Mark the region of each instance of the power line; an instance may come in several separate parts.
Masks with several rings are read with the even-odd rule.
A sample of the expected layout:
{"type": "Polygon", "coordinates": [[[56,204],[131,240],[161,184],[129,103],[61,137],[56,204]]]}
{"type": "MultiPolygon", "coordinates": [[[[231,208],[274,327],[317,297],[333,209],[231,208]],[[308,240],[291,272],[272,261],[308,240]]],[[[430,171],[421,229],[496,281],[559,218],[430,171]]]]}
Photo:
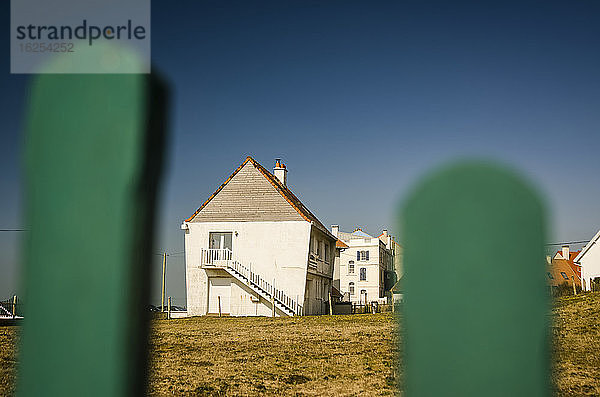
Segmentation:
{"type": "Polygon", "coordinates": [[[24,232],[28,230],[25,229],[0,229],[0,232],[24,232]]]}
{"type": "Polygon", "coordinates": [[[544,244],[547,246],[563,245],[582,244],[587,243],[590,241],[588,240],[582,240],[580,241],[565,242],[557,243],[552,243],[544,244]]]}

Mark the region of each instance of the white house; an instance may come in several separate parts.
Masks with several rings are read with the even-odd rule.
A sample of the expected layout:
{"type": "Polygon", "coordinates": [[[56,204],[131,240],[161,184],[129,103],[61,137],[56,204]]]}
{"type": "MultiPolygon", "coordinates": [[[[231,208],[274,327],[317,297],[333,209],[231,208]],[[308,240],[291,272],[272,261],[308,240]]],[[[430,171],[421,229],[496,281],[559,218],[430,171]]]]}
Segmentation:
{"type": "Polygon", "coordinates": [[[574,259],[574,264],[581,266],[581,271],[582,289],[588,291],[592,289],[592,282],[600,283],[600,280],[595,280],[596,278],[600,278],[600,246],[599,248],[600,230],[585,246],[574,259]]]}
{"type": "Polygon", "coordinates": [[[277,159],[273,174],[249,156],[218,189],[182,225],[185,235],[186,280],[188,316],[215,314],[238,316],[281,316],[321,314],[328,312],[328,301],[332,283],[336,239],[318,219],[300,201],[287,186],[287,167],[277,159]]]}
{"type": "Polygon", "coordinates": [[[340,266],[335,271],[334,285],[339,285],[339,290],[354,303],[363,303],[376,301],[380,303],[388,303],[391,298],[389,291],[394,284],[393,269],[393,252],[384,240],[391,241],[386,235],[385,239],[374,237],[358,229],[351,233],[339,231],[339,226],[333,224],[332,233],[345,245],[339,254],[339,261],[336,261],[336,266],[340,266]]]}

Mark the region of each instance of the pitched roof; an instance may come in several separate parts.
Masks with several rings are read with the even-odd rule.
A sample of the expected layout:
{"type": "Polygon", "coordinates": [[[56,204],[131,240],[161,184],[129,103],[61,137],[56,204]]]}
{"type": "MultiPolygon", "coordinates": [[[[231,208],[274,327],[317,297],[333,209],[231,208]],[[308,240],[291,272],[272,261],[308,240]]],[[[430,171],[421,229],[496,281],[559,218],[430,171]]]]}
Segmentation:
{"type": "Polygon", "coordinates": [[[597,243],[597,241],[600,237],[600,229],[597,233],[584,247],[574,260],[575,263],[579,263],[581,259],[593,245],[597,243]]]}
{"type": "Polygon", "coordinates": [[[581,265],[577,263],[575,263],[575,259],[581,251],[582,250],[574,251],[575,252],[570,251],[569,254],[569,258],[564,258],[562,254],[562,250],[558,250],[553,257],[553,260],[566,260],[566,261],[573,270],[578,277],[581,278],[581,265]]]}
{"type": "Polygon", "coordinates": [[[349,246],[342,241],[338,239],[336,242],[336,248],[349,248],[349,246]]]}
{"type": "Polygon", "coordinates": [[[250,156],[248,156],[244,161],[227,179],[194,213],[194,214],[185,220],[186,222],[190,222],[236,175],[247,163],[251,163],[271,184],[283,197],[298,213],[303,218],[307,221],[313,223],[316,227],[322,231],[328,236],[334,240],[336,239],[322,223],[318,219],[292,192],[289,188],[281,183],[281,181],[265,168],[250,156]]]}
{"type": "Polygon", "coordinates": [[[581,285],[581,281],[580,277],[567,260],[563,259],[553,259],[551,263],[548,267],[548,273],[552,275],[552,279],[548,277],[548,283],[551,285],[557,285],[561,284],[565,282],[569,283],[572,281],[571,277],[575,276],[575,282],[577,285],[581,285]],[[567,279],[564,278],[561,273],[565,273],[567,279]]]}
{"type": "Polygon", "coordinates": [[[350,234],[360,237],[368,238],[372,238],[374,237],[370,235],[363,231],[359,228],[358,228],[350,234]]]}

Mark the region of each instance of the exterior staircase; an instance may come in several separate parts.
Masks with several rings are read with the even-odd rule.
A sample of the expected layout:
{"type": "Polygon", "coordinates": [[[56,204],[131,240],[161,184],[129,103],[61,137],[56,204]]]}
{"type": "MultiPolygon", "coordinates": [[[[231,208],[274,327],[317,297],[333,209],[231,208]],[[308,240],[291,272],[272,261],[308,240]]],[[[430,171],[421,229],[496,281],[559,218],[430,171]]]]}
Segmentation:
{"type": "Polygon", "coordinates": [[[208,269],[212,268],[225,270],[232,276],[255,292],[264,299],[275,304],[276,307],[289,316],[294,316],[303,315],[303,307],[298,302],[287,295],[281,290],[275,287],[274,280],[270,283],[262,276],[256,273],[233,258],[233,252],[226,248],[224,249],[202,249],[201,256],[201,267],[208,269]]]}

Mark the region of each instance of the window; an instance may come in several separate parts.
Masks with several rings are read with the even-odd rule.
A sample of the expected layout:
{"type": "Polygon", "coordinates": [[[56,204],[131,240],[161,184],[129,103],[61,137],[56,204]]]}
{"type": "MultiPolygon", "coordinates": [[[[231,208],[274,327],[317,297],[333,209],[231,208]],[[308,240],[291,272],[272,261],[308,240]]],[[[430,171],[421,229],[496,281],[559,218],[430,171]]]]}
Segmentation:
{"type": "Polygon", "coordinates": [[[316,249],[317,249],[316,253],[317,257],[320,257],[321,255],[321,242],[317,240],[316,241],[316,249]]]}
{"type": "Polygon", "coordinates": [[[369,252],[368,250],[366,251],[357,251],[357,261],[368,261],[369,259],[369,252]]]}
{"type": "Polygon", "coordinates": [[[565,272],[561,272],[561,274],[565,280],[568,280],[569,279],[565,272]]]}
{"type": "Polygon", "coordinates": [[[209,249],[227,249],[232,250],[232,232],[209,232],[209,249]]]}
{"type": "Polygon", "coordinates": [[[554,279],[553,275],[549,272],[547,274],[549,279],[554,279]]]}
{"type": "Polygon", "coordinates": [[[362,289],[360,293],[361,297],[360,295],[361,301],[367,302],[367,291],[363,289],[362,289]]]}
{"type": "Polygon", "coordinates": [[[355,289],[354,282],[349,282],[348,288],[349,290],[350,295],[354,295],[355,293],[355,289]]]}
{"type": "Polygon", "coordinates": [[[324,260],[327,261],[328,261],[329,257],[328,259],[329,244],[325,243],[324,246],[324,260]]]}
{"type": "Polygon", "coordinates": [[[348,266],[348,273],[350,274],[354,274],[355,269],[353,268],[355,268],[354,261],[349,261],[348,266]]]}
{"type": "Polygon", "coordinates": [[[366,268],[362,267],[364,268],[360,268],[360,281],[366,281],[366,268]]]}

